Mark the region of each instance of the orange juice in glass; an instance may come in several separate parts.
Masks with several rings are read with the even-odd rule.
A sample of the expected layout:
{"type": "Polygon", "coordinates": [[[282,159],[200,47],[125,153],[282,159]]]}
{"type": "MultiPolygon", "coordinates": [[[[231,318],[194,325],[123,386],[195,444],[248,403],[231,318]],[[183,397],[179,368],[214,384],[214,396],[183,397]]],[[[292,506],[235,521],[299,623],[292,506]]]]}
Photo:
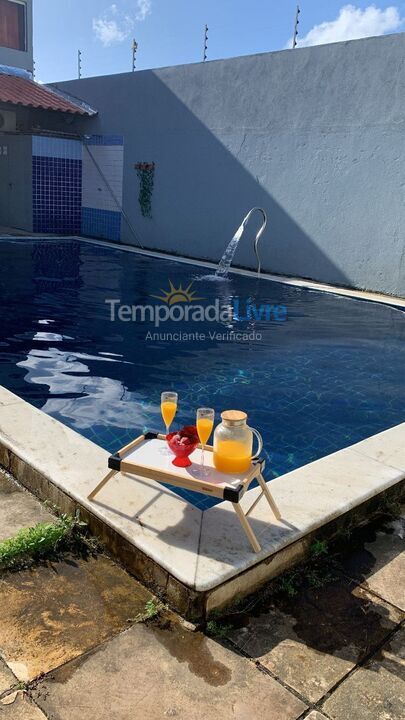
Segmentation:
{"type": "Polygon", "coordinates": [[[170,428],[177,411],[178,394],[175,392],[161,392],[161,412],[162,416],[166,429],[166,434],[169,434],[170,428]]]}
{"type": "Polygon", "coordinates": [[[213,427],[213,419],[206,417],[201,417],[197,419],[197,431],[200,441],[202,445],[206,445],[209,438],[211,434],[213,427]]]}
{"type": "Polygon", "coordinates": [[[196,416],[196,421],[197,431],[201,444],[201,473],[205,475],[206,471],[204,465],[204,450],[213,428],[215,413],[214,409],[210,408],[198,408],[196,416]]]}

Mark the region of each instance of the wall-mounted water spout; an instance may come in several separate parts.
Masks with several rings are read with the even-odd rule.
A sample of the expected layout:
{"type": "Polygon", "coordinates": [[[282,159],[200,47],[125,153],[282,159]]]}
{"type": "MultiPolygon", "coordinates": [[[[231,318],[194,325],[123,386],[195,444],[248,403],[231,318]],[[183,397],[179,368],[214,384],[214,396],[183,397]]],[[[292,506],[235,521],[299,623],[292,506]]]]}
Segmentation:
{"type": "Polygon", "coordinates": [[[257,273],[260,274],[261,270],[261,263],[258,248],[258,242],[266,227],[267,223],[267,216],[265,210],[259,207],[253,207],[247,214],[228,245],[220,261],[215,275],[218,277],[225,277],[227,276],[239,242],[242,236],[246,226],[252,214],[256,211],[260,212],[263,218],[263,221],[255,237],[254,244],[254,250],[257,261],[257,273]]]}

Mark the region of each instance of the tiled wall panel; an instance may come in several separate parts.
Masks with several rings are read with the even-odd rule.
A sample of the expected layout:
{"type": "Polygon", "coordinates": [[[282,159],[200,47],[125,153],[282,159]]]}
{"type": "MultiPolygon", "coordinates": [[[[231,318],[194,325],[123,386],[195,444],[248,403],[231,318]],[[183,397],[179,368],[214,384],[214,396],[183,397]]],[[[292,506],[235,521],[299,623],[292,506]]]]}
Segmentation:
{"type": "Polygon", "coordinates": [[[115,135],[111,134],[101,135],[94,134],[86,137],[86,145],[102,145],[109,146],[114,145],[123,146],[123,135],[115,135]]]}
{"type": "Polygon", "coordinates": [[[81,230],[81,206],[82,172],[81,145],[80,141],[40,136],[34,136],[32,140],[33,208],[33,232],[38,232],[62,234],[79,234],[81,230]]]}
{"type": "Polygon", "coordinates": [[[82,207],[90,207],[115,211],[119,209],[117,203],[122,204],[122,184],[123,146],[91,146],[83,148],[82,165],[83,181],[82,207]]]}
{"type": "Polygon", "coordinates": [[[82,234],[86,236],[104,239],[119,241],[121,228],[121,213],[113,211],[86,207],[82,207],[82,234]]]}
{"type": "Polygon", "coordinates": [[[32,141],[32,152],[33,156],[37,156],[59,158],[64,158],[81,160],[82,154],[82,145],[80,140],[65,139],[56,137],[40,136],[33,136],[32,141]]]}
{"type": "Polygon", "coordinates": [[[82,141],[41,136],[34,136],[32,142],[33,196],[33,228],[35,232],[62,234],[79,234],[118,241],[120,238],[123,172],[123,137],[114,135],[94,135],[87,138],[84,145],[82,141]]]}
{"type": "Polygon", "coordinates": [[[122,193],[123,175],[123,140],[122,136],[106,135],[94,135],[86,139],[82,152],[82,234],[105,239],[120,240],[122,193]]]}

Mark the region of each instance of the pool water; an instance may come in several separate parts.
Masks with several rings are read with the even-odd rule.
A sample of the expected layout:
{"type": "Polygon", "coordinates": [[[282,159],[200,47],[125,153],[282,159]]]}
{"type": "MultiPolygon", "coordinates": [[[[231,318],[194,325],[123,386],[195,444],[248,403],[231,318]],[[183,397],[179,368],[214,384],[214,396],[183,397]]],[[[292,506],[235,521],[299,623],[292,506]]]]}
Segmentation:
{"type": "MultiPolygon", "coordinates": [[[[177,288],[208,272],[199,266],[146,256],[78,240],[1,240],[0,245],[0,296],[2,311],[0,338],[0,384],[113,453],[145,429],[164,430],[160,414],[160,392],[167,389],[179,392],[179,405],[174,427],[194,423],[198,406],[212,406],[218,413],[224,409],[244,409],[251,425],[259,429],[264,437],[267,479],[271,479],[405,420],[405,314],[397,308],[233,274],[228,281],[195,280],[192,288],[201,303],[232,307],[236,298],[244,308],[246,302],[283,307],[286,314],[278,319],[237,319],[208,322],[166,321],[157,330],[151,322],[110,320],[110,299],[129,305],[161,305],[165,302],[150,296],[163,294],[171,282],[177,288]],[[205,339],[174,341],[146,337],[147,333],[206,333],[205,339]],[[250,339],[229,339],[230,331],[246,331],[250,339]],[[211,339],[209,332],[223,333],[223,337],[211,339]]],[[[175,490],[202,509],[215,504],[215,500],[186,491],[175,490]]]]}

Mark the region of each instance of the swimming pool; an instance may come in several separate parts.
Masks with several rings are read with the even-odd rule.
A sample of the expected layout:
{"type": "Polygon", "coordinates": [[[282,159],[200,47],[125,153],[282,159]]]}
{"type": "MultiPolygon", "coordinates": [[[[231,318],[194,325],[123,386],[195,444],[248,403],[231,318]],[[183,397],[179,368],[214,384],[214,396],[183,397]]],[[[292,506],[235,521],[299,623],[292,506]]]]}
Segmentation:
{"type": "MultiPolygon", "coordinates": [[[[2,310],[0,337],[0,384],[113,453],[145,429],[163,430],[159,407],[161,390],[179,391],[178,425],[194,423],[196,407],[209,405],[219,411],[233,407],[247,410],[250,424],[260,430],[265,441],[266,478],[280,475],[405,420],[405,316],[401,309],[242,275],[233,275],[225,282],[197,279],[209,271],[199,266],[134,253],[78,240],[23,239],[0,241],[0,295],[2,310]],[[150,312],[145,320],[118,319],[118,306],[181,307],[178,294],[166,302],[170,280],[174,288],[187,288],[193,280],[191,306],[217,306],[227,310],[220,320],[168,320],[156,328],[150,312]],[[116,319],[111,321],[112,300],[116,319]],[[188,339],[194,332],[202,337],[188,339]],[[177,339],[167,338],[173,332],[177,339]]],[[[212,499],[182,490],[181,494],[202,509],[216,503],[212,499]]]]}

